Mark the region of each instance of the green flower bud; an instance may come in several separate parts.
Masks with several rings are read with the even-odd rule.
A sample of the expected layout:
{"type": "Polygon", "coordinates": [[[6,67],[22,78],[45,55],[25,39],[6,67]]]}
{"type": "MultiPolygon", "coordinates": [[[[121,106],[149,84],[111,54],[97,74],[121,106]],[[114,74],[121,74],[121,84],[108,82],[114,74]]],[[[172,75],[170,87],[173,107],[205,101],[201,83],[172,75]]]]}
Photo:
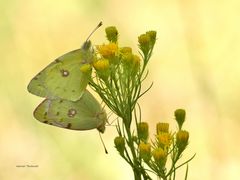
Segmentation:
{"type": "Polygon", "coordinates": [[[118,32],[115,26],[109,26],[111,27],[107,27],[105,30],[107,39],[111,42],[115,42],[116,43],[118,39],[118,32]]]}
{"type": "Polygon", "coordinates": [[[156,129],[157,134],[160,134],[162,132],[168,133],[169,131],[169,123],[157,123],[156,128],[156,129]]]}
{"type": "Polygon", "coordinates": [[[154,150],[153,150],[152,154],[155,161],[157,165],[161,168],[163,168],[165,165],[167,158],[167,154],[162,148],[158,148],[154,150]]]}
{"type": "Polygon", "coordinates": [[[149,31],[145,33],[150,37],[150,40],[153,47],[156,41],[156,31],[149,31]]]}
{"type": "Polygon", "coordinates": [[[148,49],[149,48],[149,44],[151,40],[149,35],[145,34],[141,34],[138,38],[138,40],[140,48],[148,49]]]}
{"type": "Polygon", "coordinates": [[[189,132],[184,130],[181,130],[177,132],[176,137],[176,144],[180,153],[183,152],[183,151],[186,147],[188,144],[189,136],[189,132]]]}
{"type": "Polygon", "coordinates": [[[130,47],[122,47],[120,50],[120,52],[124,54],[127,53],[132,53],[132,48],[130,47]]]}
{"type": "Polygon", "coordinates": [[[137,128],[138,138],[143,141],[146,142],[148,139],[149,134],[148,125],[146,122],[142,122],[137,124],[137,128]]]}
{"type": "Polygon", "coordinates": [[[125,145],[125,141],[123,137],[119,136],[117,137],[115,137],[114,141],[115,147],[120,154],[122,155],[124,153],[125,145]]]}
{"type": "Polygon", "coordinates": [[[175,112],[175,117],[179,127],[179,129],[181,129],[183,124],[185,120],[186,113],[184,109],[177,109],[175,112]]]}
{"type": "Polygon", "coordinates": [[[146,162],[148,162],[151,158],[151,145],[148,143],[141,142],[139,145],[139,147],[140,157],[146,162]]]}

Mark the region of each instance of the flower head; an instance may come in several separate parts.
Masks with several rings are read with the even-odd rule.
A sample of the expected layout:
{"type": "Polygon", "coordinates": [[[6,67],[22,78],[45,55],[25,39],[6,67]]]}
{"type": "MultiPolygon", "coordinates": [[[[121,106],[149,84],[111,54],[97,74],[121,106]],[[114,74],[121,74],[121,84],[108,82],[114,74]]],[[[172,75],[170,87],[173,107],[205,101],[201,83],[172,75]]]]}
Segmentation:
{"type": "Polygon", "coordinates": [[[105,29],[107,39],[111,42],[117,42],[118,38],[118,32],[115,26],[110,26],[105,29]]]}
{"type": "Polygon", "coordinates": [[[163,132],[158,134],[157,133],[156,137],[158,144],[158,146],[164,149],[166,149],[171,145],[172,141],[172,137],[170,133],[163,132]]]}
{"type": "Polygon", "coordinates": [[[128,53],[132,53],[132,48],[130,47],[122,47],[120,50],[121,53],[124,54],[128,53]]]}
{"type": "Polygon", "coordinates": [[[93,62],[93,64],[94,68],[98,71],[103,71],[108,69],[109,67],[109,63],[108,59],[100,59],[93,62]]]}
{"type": "Polygon", "coordinates": [[[137,129],[138,137],[140,140],[147,141],[149,134],[149,132],[148,123],[144,122],[139,123],[137,125],[137,129]]]}
{"type": "Polygon", "coordinates": [[[185,149],[188,144],[189,136],[189,132],[184,130],[181,130],[177,132],[176,137],[176,143],[178,148],[180,152],[180,153],[185,149]]]}
{"type": "Polygon", "coordinates": [[[157,148],[154,150],[153,150],[152,154],[155,161],[161,168],[164,167],[164,166],[166,162],[167,157],[167,153],[161,148],[159,148],[161,147],[157,148]]]}
{"type": "Polygon", "coordinates": [[[114,140],[115,147],[121,155],[122,154],[124,153],[125,145],[125,141],[123,137],[121,136],[117,136],[114,140]]]}
{"type": "Polygon", "coordinates": [[[145,33],[149,36],[151,44],[154,45],[156,41],[156,31],[149,31],[145,33]]]}
{"type": "Polygon", "coordinates": [[[156,130],[158,135],[159,134],[161,133],[164,132],[168,133],[169,131],[169,123],[157,123],[156,130]]]}
{"type": "Polygon", "coordinates": [[[151,145],[148,143],[141,142],[139,145],[139,148],[140,156],[144,161],[148,162],[150,160],[151,156],[151,145]]]}
{"type": "Polygon", "coordinates": [[[174,114],[175,114],[175,117],[179,127],[179,129],[181,129],[183,124],[185,120],[186,113],[184,109],[177,109],[174,114]]]}
{"type": "Polygon", "coordinates": [[[111,58],[115,56],[118,50],[118,47],[116,43],[110,43],[106,45],[105,44],[97,46],[97,49],[100,54],[105,58],[111,58]]]}

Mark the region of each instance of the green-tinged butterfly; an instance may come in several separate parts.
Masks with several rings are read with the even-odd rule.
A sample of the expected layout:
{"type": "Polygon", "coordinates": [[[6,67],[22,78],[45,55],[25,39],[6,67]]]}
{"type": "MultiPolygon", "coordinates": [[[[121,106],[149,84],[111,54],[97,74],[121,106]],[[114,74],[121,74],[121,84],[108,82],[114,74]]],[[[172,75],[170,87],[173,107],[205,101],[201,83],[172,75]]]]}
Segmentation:
{"type": "Polygon", "coordinates": [[[51,125],[63,128],[74,130],[88,130],[96,128],[99,132],[104,133],[105,129],[105,125],[107,121],[107,116],[105,111],[91,93],[85,90],[83,94],[78,101],[72,101],[61,99],[46,99],[35,109],[34,113],[34,117],[41,122],[51,125]]]}
{"type": "Polygon", "coordinates": [[[79,69],[85,64],[90,64],[93,60],[93,50],[91,46],[91,42],[88,40],[95,30],[103,24],[100,22],[96,28],[92,32],[87,39],[81,48],[67,53],[60,57],[55,60],[46,67],[31,80],[27,88],[29,92],[33,94],[38,96],[47,98],[46,103],[51,99],[59,98],[73,101],[77,101],[82,95],[89,81],[91,74],[91,70],[83,72],[79,69]]]}

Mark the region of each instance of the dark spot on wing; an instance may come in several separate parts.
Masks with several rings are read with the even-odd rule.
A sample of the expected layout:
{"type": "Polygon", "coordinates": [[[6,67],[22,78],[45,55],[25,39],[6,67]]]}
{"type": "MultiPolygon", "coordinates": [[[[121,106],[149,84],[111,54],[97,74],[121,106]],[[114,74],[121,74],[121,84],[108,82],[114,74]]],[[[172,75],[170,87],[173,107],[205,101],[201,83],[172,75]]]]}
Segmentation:
{"type": "Polygon", "coordinates": [[[62,77],[66,77],[69,76],[69,71],[67,70],[61,69],[60,72],[62,76],[62,77]]]}
{"type": "Polygon", "coordinates": [[[43,121],[43,123],[48,123],[47,119],[46,121],[43,121]]]}
{"type": "Polygon", "coordinates": [[[70,129],[72,124],[70,123],[68,123],[66,128],[70,129]]]}
{"type": "Polygon", "coordinates": [[[61,61],[58,59],[56,59],[55,62],[58,63],[61,61]]]}
{"type": "Polygon", "coordinates": [[[74,117],[77,113],[78,112],[74,109],[69,109],[68,112],[67,116],[68,115],[70,117],[74,117]]]}
{"type": "Polygon", "coordinates": [[[54,125],[51,123],[49,123],[49,125],[54,125]]]}

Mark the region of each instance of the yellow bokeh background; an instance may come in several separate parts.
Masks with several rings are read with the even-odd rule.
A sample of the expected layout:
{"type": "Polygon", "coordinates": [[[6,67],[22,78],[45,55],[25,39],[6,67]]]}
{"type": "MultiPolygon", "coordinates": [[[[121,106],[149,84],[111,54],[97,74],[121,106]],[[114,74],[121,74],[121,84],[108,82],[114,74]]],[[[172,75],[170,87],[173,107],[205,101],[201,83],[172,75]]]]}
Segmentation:
{"type": "MultiPolygon", "coordinates": [[[[120,180],[124,179],[132,180],[133,176],[130,168],[118,154],[114,148],[113,139],[117,134],[114,127],[107,127],[106,133],[103,135],[109,154],[105,154],[96,130],[80,132],[66,130],[45,125],[33,119],[32,111],[43,99],[27,93],[26,87],[31,78],[54,59],[67,52],[80,47],[90,32],[101,20],[105,25],[90,38],[94,44],[99,44],[105,41],[104,26],[116,25],[120,33],[120,45],[132,46],[137,52],[137,36],[148,30],[157,30],[158,38],[152,58],[149,64],[149,75],[144,84],[145,89],[153,80],[154,86],[141,100],[143,120],[149,122],[152,135],[155,130],[155,124],[159,121],[165,121],[170,123],[172,129],[176,128],[173,113],[176,108],[184,108],[187,112],[187,118],[184,128],[190,132],[190,144],[183,158],[187,159],[196,153],[196,157],[189,165],[189,180],[196,180],[229,179],[234,180],[240,178],[240,148],[239,144],[240,130],[240,116],[239,112],[240,104],[240,32],[240,2],[236,0],[209,1],[205,0],[178,0],[174,1],[154,0],[127,1],[107,0],[50,0],[1,0],[0,5],[0,53],[1,57],[0,86],[0,179],[6,180],[25,179],[82,180],[103,180],[107,179],[120,180]],[[35,167],[17,167],[22,165],[35,167]]],[[[178,172],[178,179],[183,179],[184,168],[178,172]]]]}

